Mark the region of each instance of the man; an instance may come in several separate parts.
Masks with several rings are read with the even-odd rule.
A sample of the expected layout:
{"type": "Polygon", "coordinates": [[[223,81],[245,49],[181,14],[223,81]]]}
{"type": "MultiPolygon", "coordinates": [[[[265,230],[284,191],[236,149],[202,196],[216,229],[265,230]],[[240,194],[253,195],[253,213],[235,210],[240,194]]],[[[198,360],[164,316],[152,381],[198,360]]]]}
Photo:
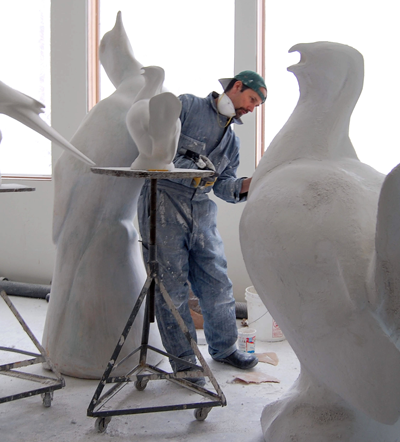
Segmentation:
{"type": "MultiPolygon", "coordinates": [[[[180,118],[182,126],[177,152],[174,162],[176,168],[195,169],[215,169],[217,177],[210,180],[182,179],[158,180],[157,193],[157,253],[159,265],[159,276],[194,339],[196,334],[188,303],[189,295],[189,283],[194,294],[198,297],[204,320],[204,330],[210,354],[214,360],[242,369],[253,368],[259,360],[253,355],[238,351],[236,347],[237,334],[235,304],[231,282],[227,275],[227,264],[221,238],[216,227],[217,206],[207,195],[212,188],[217,196],[230,203],[238,203],[246,200],[251,178],[237,178],[236,173],[239,162],[239,140],[231,127],[231,123],[243,124],[239,118],[265,102],[267,91],[264,80],[253,71],[243,71],[231,79],[219,80],[225,89],[222,95],[212,92],[205,99],[188,94],[180,96],[182,107],[180,118]]],[[[155,304],[157,321],[164,346],[167,352],[180,358],[180,361],[169,359],[174,372],[191,369],[185,362],[197,363],[194,352],[161,295],[157,290],[155,304]]],[[[138,218],[143,244],[144,260],[148,263],[150,184],[145,182],[138,205],[138,218]]],[[[204,378],[189,379],[204,386],[204,378]]]]}

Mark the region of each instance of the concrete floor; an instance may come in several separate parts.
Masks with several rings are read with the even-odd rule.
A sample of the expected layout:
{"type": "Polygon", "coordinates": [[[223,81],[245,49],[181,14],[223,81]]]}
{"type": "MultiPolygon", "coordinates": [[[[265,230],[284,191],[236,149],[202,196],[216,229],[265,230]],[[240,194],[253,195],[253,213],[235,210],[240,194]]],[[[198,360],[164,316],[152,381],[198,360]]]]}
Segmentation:
{"type": "MultiPolygon", "coordinates": [[[[43,442],[47,441],[70,442],[88,442],[92,441],[111,442],[158,442],[163,441],[186,442],[222,442],[264,442],[259,419],[265,405],[281,397],[291,386],[299,374],[299,363],[287,340],[279,342],[256,342],[256,353],[275,352],[280,360],[277,366],[260,362],[252,371],[264,373],[278,378],[281,383],[243,384],[232,382],[236,375],[244,372],[212,360],[208,354],[206,345],[198,345],[226,397],[228,405],[224,407],[214,407],[205,421],[196,421],[192,410],[186,410],[119,416],[114,416],[103,434],[95,429],[95,418],[87,417],[86,410],[99,382],[65,377],[66,387],[55,391],[51,407],[45,408],[39,395],[0,404],[0,441],[5,442],[43,442]]],[[[202,402],[202,397],[188,390],[164,380],[149,382],[146,389],[140,393],[130,384],[124,388],[124,406],[133,408],[169,404],[176,400],[181,403],[202,402]]],[[[9,347],[38,352],[1,297],[0,299],[0,346],[9,347]]],[[[11,300],[37,339],[41,339],[47,307],[46,300],[10,296],[11,300]]],[[[0,398],[35,388],[38,384],[2,375],[0,379],[0,398]]],[[[40,363],[20,370],[50,376],[40,363]]],[[[0,364],[9,363],[16,360],[13,353],[0,351],[0,364]]],[[[159,366],[165,370],[170,371],[168,362],[164,359],[159,366]]],[[[203,331],[199,329],[199,341],[204,341],[203,331]]],[[[17,355],[17,360],[25,359],[25,356],[17,355]]],[[[212,388],[208,381],[205,388],[212,388]]]]}

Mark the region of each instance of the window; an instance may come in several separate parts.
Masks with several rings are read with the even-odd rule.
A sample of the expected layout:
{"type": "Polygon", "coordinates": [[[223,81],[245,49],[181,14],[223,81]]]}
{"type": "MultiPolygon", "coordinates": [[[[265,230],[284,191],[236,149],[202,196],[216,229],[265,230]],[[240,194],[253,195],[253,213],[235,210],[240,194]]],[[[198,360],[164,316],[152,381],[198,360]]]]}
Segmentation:
{"type": "MultiPolygon", "coordinates": [[[[13,88],[36,99],[45,105],[45,113],[40,116],[50,125],[50,0],[20,0],[13,2],[2,2],[0,18],[0,81],[13,88]]],[[[51,176],[51,142],[31,129],[5,115],[0,114],[0,128],[3,138],[0,144],[0,166],[3,177],[8,176],[51,176]]]]}
{"type": "MultiPolygon", "coordinates": [[[[192,93],[199,96],[205,96],[213,90],[221,90],[217,78],[233,76],[234,62],[234,0],[203,0],[199,2],[184,0],[151,0],[145,2],[141,0],[100,0],[100,37],[113,28],[118,10],[122,12],[122,19],[136,58],[144,65],[160,65],[165,71],[165,80],[164,85],[168,90],[176,95],[183,93],[192,93]]],[[[101,98],[104,98],[115,90],[101,67],[101,98]]]]}
{"type": "Polygon", "coordinates": [[[399,137],[397,130],[399,115],[400,88],[398,78],[400,63],[396,48],[400,33],[395,12],[395,3],[391,0],[382,0],[379,4],[374,2],[338,0],[328,3],[317,0],[288,0],[277,2],[263,0],[266,6],[265,25],[265,76],[268,89],[268,99],[265,106],[265,148],[286,122],[296,105],[299,95],[297,80],[293,74],[286,71],[287,67],[300,61],[298,52],[288,54],[288,50],[295,44],[319,41],[329,41],[351,45],[363,55],[365,66],[364,89],[352,115],[350,130],[350,137],[361,161],[386,174],[400,161],[399,137]]]}

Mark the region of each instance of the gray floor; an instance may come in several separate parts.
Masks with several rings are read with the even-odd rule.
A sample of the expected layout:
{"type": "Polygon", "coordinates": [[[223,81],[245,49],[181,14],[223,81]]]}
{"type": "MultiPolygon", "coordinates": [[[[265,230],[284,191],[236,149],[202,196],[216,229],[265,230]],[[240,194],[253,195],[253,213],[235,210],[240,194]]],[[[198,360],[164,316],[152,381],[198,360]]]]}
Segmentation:
{"type": "MultiPolygon", "coordinates": [[[[0,441],[5,442],[36,442],[53,441],[68,442],[107,441],[120,442],[131,441],[150,442],[168,441],[185,442],[217,442],[223,441],[236,442],[264,442],[259,419],[264,406],[282,396],[291,387],[299,372],[299,362],[286,340],[279,342],[256,342],[256,353],[275,352],[279,358],[279,364],[275,366],[261,362],[252,370],[279,378],[280,383],[244,384],[232,382],[236,375],[244,373],[229,366],[215,362],[208,356],[206,345],[198,345],[227,399],[227,407],[213,407],[205,421],[196,421],[192,410],[184,410],[113,417],[105,433],[99,433],[95,428],[95,419],[86,416],[86,410],[99,382],[65,377],[66,387],[55,392],[51,407],[45,408],[39,395],[0,404],[0,441]]],[[[124,406],[133,408],[169,404],[175,401],[185,403],[202,401],[202,397],[168,381],[158,380],[149,383],[144,392],[139,392],[130,384],[125,387],[124,406]]],[[[1,297],[0,299],[0,346],[16,348],[36,352],[36,349],[1,297]]],[[[11,296],[11,300],[35,336],[41,339],[47,307],[45,300],[11,296]]],[[[0,398],[32,389],[36,384],[7,376],[0,376],[0,398]]],[[[5,364],[15,360],[12,353],[0,351],[0,363],[5,364]]],[[[48,376],[48,372],[42,369],[40,364],[21,370],[48,376]]],[[[160,368],[170,370],[166,360],[161,362],[160,368]]],[[[201,330],[198,335],[201,342],[204,338],[201,330]]],[[[18,355],[18,360],[26,358],[18,355]]],[[[212,389],[208,382],[206,387],[212,389]]]]}

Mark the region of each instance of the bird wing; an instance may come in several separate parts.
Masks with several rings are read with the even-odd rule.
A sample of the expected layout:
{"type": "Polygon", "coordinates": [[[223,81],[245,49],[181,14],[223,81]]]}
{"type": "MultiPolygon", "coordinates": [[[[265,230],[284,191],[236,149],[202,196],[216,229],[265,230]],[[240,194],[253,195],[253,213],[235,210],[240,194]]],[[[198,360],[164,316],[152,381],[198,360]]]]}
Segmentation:
{"type": "Polygon", "coordinates": [[[375,242],[376,250],[374,260],[374,268],[372,274],[372,291],[371,297],[377,313],[382,320],[390,335],[396,342],[400,336],[400,217],[400,165],[397,165],[386,177],[382,186],[379,198],[375,242]]]}
{"type": "Polygon", "coordinates": [[[372,251],[379,186],[374,190],[375,174],[368,179],[367,174],[355,174],[353,169],[345,170],[343,161],[338,168],[330,162],[302,160],[275,169],[258,180],[251,190],[240,224],[240,238],[244,259],[252,282],[271,315],[276,320],[302,364],[324,384],[351,404],[379,422],[392,423],[398,419],[400,412],[400,388],[397,377],[400,372],[400,353],[368,305],[365,295],[365,279],[372,251]]]}

